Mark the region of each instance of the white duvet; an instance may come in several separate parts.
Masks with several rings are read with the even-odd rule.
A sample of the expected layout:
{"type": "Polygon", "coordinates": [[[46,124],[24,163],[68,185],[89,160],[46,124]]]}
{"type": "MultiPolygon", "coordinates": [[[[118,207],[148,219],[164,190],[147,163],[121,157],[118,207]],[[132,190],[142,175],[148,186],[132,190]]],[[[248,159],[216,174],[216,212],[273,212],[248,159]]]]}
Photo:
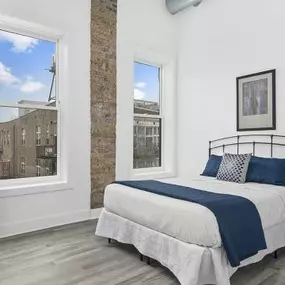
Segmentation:
{"type": "MultiPolygon", "coordinates": [[[[206,208],[197,204],[158,195],[116,184],[111,184],[106,189],[104,201],[105,209],[124,218],[154,230],[176,238],[182,241],[208,247],[221,247],[221,239],[216,219],[213,213],[206,208]]],[[[184,181],[177,179],[160,180],[164,182],[181,185],[213,192],[231,194],[244,197],[252,201],[256,206],[259,212],[262,222],[263,228],[266,229],[285,221],[285,187],[257,184],[253,183],[239,184],[228,182],[219,181],[213,178],[203,177],[199,177],[184,181]]]]}

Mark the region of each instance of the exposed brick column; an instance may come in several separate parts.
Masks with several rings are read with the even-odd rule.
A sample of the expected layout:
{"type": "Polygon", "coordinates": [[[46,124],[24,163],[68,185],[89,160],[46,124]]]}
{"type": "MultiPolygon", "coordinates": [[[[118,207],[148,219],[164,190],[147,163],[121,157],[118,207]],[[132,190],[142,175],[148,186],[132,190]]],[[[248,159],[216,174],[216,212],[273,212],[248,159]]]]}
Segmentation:
{"type": "Polygon", "coordinates": [[[117,0],[91,0],[92,3],[91,8],[91,125],[91,183],[92,187],[91,200],[91,204],[92,208],[102,207],[105,186],[115,179],[115,168],[116,116],[116,33],[117,11],[117,0]]]}

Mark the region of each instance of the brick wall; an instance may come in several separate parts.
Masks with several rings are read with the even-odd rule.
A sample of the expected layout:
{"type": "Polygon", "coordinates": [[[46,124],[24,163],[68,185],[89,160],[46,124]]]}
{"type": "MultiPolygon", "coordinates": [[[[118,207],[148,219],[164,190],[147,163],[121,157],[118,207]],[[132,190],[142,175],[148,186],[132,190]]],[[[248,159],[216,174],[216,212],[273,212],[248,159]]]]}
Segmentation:
{"type": "Polygon", "coordinates": [[[105,186],[115,179],[115,167],[116,115],[116,39],[117,5],[117,0],[91,0],[91,93],[91,185],[92,189],[91,194],[91,204],[92,208],[102,207],[105,186]]]}

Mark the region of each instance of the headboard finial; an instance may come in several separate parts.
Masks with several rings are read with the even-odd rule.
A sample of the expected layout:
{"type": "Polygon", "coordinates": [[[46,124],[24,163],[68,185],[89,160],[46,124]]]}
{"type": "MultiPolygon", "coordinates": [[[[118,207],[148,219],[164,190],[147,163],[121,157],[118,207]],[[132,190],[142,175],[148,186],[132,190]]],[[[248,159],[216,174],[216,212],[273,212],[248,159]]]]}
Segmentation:
{"type": "Polygon", "coordinates": [[[212,141],[209,141],[209,147],[208,151],[209,157],[211,156],[211,152],[212,146],[211,148],[212,141]]]}

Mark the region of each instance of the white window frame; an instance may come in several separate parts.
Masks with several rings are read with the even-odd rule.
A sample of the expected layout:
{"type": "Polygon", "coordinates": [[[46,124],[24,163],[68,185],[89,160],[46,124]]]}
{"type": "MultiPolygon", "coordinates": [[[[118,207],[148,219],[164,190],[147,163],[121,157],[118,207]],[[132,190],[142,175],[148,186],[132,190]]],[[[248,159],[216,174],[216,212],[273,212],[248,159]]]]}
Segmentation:
{"type": "MultiPolygon", "coordinates": [[[[37,106],[36,109],[57,111],[57,149],[57,175],[45,177],[19,178],[0,181],[0,197],[6,197],[22,195],[43,192],[70,190],[74,188],[68,183],[67,165],[67,151],[63,151],[62,143],[63,145],[62,134],[62,111],[61,102],[67,99],[68,80],[66,75],[62,76],[63,72],[68,70],[68,64],[66,40],[64,37],[62,32],[56,29],[48,27],[0,14],[0,29],[10,32],[19,34],[44,40],[48,40],[56,43],[56,58],[57,82],[55,85],[57,97],[56,100],[56,106],[37,106]]],[[[23,104],[15,106],[15,104],[1,104],[1,107],[5,107],[29,109],[35,109],[35,105],[23,104]]]]}
{"type": "MultiPolygon", "coordinates": [[[[176,116],[175,112],[176,108],[176,73],[175,56],[173,55],[166,54],[140,47],[135,49],[133,60],[133,66],[135,62],[137,62],[153,66],[160,67],[160,113],[158,116],[152,115],[146,115],[132,114],[132,122],[134,121],[134,117],[148,117],[161,119],[161,145],[161,167],[155,167],[136,169],[133,168],[133,155],[132,153],[131,174],[131,179],[137,179],[141,178],[149,179],[173,177],[176,176],[176,137],[175,133],[176,121],[176,116]]],[[[132,133],[132,146],[133,144],[133,131],[132,133]]],[[[132,82],[134,85],[134,76],[132,82]]],[[[132,125],[132,131],[133,129],[133,123],[132,125]]]]}
{"type": "MultiPolygon", "coordinates": [[[[152,119],[156,119],[161,123],[160,128],[162,127],[163,123],[163,119],[162,96],[162,86],[161,82],[162,76],[162,66],[160,66],[143,62],[139,61],[136,61],[136,63],[150,65],[159,69],[159,74],[160,72],[159,79],[160,77],[159,88],[159,115],[155,115],[137,114],[133,113],[133,122],[137,118],[147,119],[148,118],[152,119]]],[[[134,169],[135,174],[136,173],[144,173],[145,171],[150,172],[155,172],[160,171],[164,169],[164,159],[163,144],[162,142],[160,145],[160,156],[161,166],[157,167],[142,168],[134,169]]],[[[152,126],[145,126],[145,139],[147,140],[148,137],[154,137],[152,126]],[[148,134],[148,127],[151,131],[151,134],[148,134]]],[[[163,143],[162,131],[162,128],[161,131],[158,135],[161,133],[161,138],[163,143]]],[[[140,126],[136,125],[137,129],[140,126]]],[[[138,131],[137,134],[138,136],[138,131]]],[[[133,135],[134,137],[134,132],[133,135]]]]}

